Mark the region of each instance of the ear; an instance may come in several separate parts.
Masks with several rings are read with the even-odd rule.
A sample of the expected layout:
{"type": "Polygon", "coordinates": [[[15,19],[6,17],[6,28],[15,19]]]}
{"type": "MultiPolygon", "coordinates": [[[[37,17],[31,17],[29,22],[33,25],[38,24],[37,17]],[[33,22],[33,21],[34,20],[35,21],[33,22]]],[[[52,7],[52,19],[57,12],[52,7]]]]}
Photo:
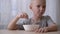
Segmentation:
{"type": "Polygon", "coordinates": [[[30,4],[29,8],[32,9],[32,6],[30,4]]]}

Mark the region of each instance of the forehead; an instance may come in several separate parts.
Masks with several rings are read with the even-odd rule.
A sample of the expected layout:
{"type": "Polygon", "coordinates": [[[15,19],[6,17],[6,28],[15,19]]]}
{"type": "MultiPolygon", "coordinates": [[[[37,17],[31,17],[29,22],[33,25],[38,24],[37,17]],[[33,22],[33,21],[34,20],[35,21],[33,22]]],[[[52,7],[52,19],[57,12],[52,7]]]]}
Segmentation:
{"type": "Polygon", "coordinates": [[[46,1],[44,0],[32,0],[32,4],[35,5],[46,5],[46,1]]]}

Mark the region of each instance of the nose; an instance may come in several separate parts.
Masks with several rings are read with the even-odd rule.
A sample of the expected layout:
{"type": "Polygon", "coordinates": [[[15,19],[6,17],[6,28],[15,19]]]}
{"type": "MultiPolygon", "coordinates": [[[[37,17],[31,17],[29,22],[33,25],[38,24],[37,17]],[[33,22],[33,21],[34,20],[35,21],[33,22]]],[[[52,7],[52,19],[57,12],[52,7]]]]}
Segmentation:
{"type": "Polygon", "coordinates": [[[44,10],[43,9],[43,7],[40,7],[40,11],[44,10]]]}

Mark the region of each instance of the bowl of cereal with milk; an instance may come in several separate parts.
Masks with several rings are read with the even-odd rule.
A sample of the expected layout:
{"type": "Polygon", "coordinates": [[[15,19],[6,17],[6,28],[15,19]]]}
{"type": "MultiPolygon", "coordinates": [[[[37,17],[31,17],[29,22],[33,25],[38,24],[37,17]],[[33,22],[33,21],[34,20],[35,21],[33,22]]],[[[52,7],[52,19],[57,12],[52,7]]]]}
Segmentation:
{"type": "Polygon", "coordinates": [[[39,28],[39,25],[23,25],[25,31],[31,31],[35,29],[39,28]]]}

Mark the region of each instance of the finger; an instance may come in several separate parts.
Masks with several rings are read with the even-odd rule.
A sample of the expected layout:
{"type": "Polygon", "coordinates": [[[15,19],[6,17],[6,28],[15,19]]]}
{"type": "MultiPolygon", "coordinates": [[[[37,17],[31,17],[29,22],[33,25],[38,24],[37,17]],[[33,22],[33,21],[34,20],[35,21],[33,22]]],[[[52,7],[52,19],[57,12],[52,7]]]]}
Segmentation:
{"type": "Polygon", "coordinates": [[[43,27],[41,30],[41,33],[45,32],[44,31],[43,27]]]}
{"type": "Polygon", "coordinates": [[[35,32],[38,32],[38,29],[36,29],[35,32]]]}
{"type": "Polygon", "coordinates": [[[44,29],[45,34],[47,31],[47,29],[44,29]]]}
{"type": "Polygon", "coordinates": [[[38,32],[41,32],[42,28],[40,28],[38,32]]]}
{"type": "Polygon", "coordinates": [[[48,31],[45,29],[44,32],[45,33],[48,31]]]}
{"type": "Polygon", "coordinates": [[[24,13],[24,17],[27,17],[26,13],[25,15],[24,13]]]}
{"type": "Polygon", "coordinates": [[[44,27],[44,32],[47,32],[48,31],[46,27],[44,27]]]}
{"type": "Polygon", "coordinates": [[[25,12],[24,15],[23,13],[24,17],[28,17],[28,16],[25,12]]]}
{"type": "Polygon", "coordinates": [[[27,13],[23,12],[24,15],[27,15],[27,13]]]}
{"type": "Polygon", "coordinates": [[[24,16],[22,13],[21,17],[23,18],[24,16]]]}
{"type": "Polygon", "coordinates": [[[20,16],[21,19],[22,17],[22,15],[18,15],[20,16]]]}

